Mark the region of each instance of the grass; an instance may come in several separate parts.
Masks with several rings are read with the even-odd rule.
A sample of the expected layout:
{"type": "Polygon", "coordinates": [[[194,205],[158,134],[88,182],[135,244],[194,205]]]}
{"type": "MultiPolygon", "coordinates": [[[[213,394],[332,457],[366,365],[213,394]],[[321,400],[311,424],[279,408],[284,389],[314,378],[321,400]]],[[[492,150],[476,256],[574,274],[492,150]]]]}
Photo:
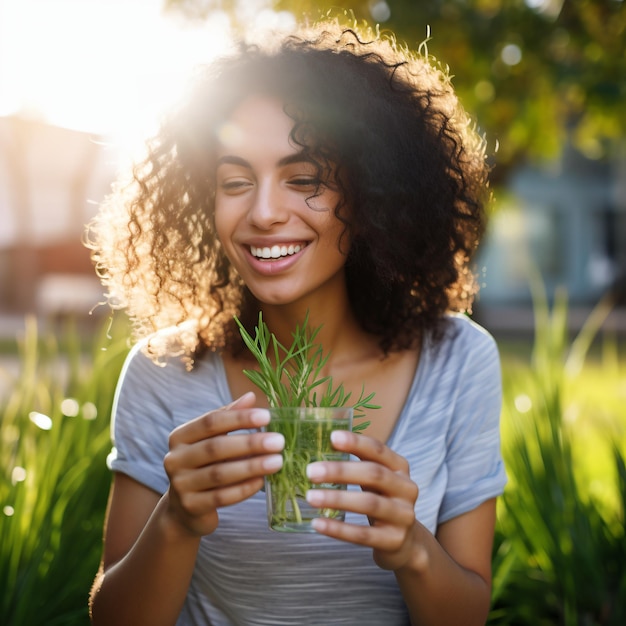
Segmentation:
{"type": "Polygon", "coordinates": [[[626,419],[620,397],[626,369],[617,354],[615,341],[605,341],[604,356],[593,364],[586,362],[587,353],[608,310],[608,303],[602,301],[582,331],[571,342],[567,337],[567,302],[564,294],[559,294],[553,307],[549,310],[544,293],[535,291],[536,335],[530,366],[522,367],[518,361],[504,365],[503,449],[510,482],[500,503],[494,555],[494,604],[489,623],[524,625],[561,624],[568,626],[620,625],[626,623],[626,536],[624,532],[624,512],[626,505],[626,468],[624,462],[626,419]]]}
{"type": "MultiPolygon", "coordinates": [[[[503,447],[510,481],[499,505],[494,557],[493,607],[488,624],[510,625],[616,626],[626,623],[626,537],[624,533],[624,509],[626,505],[626,471],[623,452],[626,448],[626,362],[615,339],[596,334],[601,312],[579,337],[569,338],[566,333],[567,304],[563,296],[550,310],[540,293],[537,297],[537,337],[530,355],[502,345],[504,394],[503,447]]],[[[110,449],[109,424],[113,391],[128,348],[124,323],[86,339],[69,326],[61,334],[41,333],[34,320],[28,320],[25,337],[10,350],[19,354],[20,370],[12,382],[11,393],[0,401],[0,623],[21,626],[37,624],[72,626],[87,625],[87,597],[100,557],[102,525],[110,477],[104,461],[110,449]]]]}
{"type": "Polygon", "coordinates": [[[88,352],[74,329],[69,328],[62,333],[64,344],[62,351],[54,333],[41,336],[34,319],[27,319],[25,336],[17,345],[21,369],[2,407],[0,447],[0,595],[0,623],[16,626],[39,624],[71,626],[87,623],[87,596],[100,558],[102,523],[110,478],[104,459],[110,450],[109,423],[113,391],[127,347],[124,339],[99,335],[88,352]]]}

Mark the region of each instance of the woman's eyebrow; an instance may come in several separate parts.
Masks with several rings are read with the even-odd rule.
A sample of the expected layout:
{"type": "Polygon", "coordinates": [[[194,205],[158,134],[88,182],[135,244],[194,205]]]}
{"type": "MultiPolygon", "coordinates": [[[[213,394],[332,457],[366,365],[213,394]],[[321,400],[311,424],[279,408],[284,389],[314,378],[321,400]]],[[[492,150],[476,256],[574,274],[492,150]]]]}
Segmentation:
{"type": "Polygon", "coordinates": [[[220,157],[217,162],[217,166],[224,164],[228,164],[241,166],[252,170],[251,164],[243,158],[237,156],[229,155],[225,155],[220,157]]]}
{"type": "Polygon", "coordinates": [[[312,158],[306,155],[301,152],[293,154],[280,158],[277,164],[280,167],[288,165],[302,163],[306,163],[315,164],[312,158]]]}
{"type": "MultiPolygon", "coordinates": [[[[291,154],[281,158],[277,161],[277,166],[281,167],[293,164],[306,163],[314,164],[314,160],[300,152],[299,153],[291,154]]],[[[252,165],[247,160],[235,155],[224,155],[217,160],[217,166],[225,164],[230,164],[252,169],[252,165]]]]}

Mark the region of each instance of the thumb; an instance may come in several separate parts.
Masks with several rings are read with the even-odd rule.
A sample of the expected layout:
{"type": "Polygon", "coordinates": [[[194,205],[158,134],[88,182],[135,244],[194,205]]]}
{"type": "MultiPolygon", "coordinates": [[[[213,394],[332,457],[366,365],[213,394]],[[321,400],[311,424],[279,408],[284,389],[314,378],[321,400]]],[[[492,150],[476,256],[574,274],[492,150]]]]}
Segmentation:
{"type": "Polygon", "coordinates": [[[256,404],[256,396],[254,392],[250,391],[242,395],[226,406],[227,409],[240,408],[253,408],[256,404]]]}

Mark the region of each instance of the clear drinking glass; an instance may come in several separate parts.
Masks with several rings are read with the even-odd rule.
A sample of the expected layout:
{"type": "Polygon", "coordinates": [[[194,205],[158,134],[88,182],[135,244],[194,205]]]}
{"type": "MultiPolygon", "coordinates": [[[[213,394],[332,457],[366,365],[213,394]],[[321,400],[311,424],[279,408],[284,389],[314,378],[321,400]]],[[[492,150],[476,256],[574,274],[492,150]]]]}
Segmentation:
{"type": "Polygon", "coordinates": [[[328,483],[314,484],[309,481],[306,475],[307,464],[317,461],[334,460],[349,461],[350,455],[334,449],[329,438],[333,430],[352,430],[353,409],[349,407],[281,407],[270,409],[270,423],[263,429],[267,432],[279,432],[285,437],[284,462],[280,472],[265,477],[268,522],[271,529],[284,532],[315,532],[311,526],[311,520],[320,517],[343,520],[346,512],[333,509],[321,509],[311,506],[306,500],[306,492],[311,488],[346,489],[346,485],[328,483]]]}

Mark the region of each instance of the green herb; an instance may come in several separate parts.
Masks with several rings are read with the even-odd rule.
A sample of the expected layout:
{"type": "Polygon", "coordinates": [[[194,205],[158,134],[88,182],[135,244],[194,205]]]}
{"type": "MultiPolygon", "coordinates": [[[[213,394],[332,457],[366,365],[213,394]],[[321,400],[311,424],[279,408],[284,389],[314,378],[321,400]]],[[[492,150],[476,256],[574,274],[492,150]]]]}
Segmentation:
{"type": "MultiPolygon", "coordinates": [[[[346,406],[351,396],[350,391],[346,394],[342,383],[334,388],[332,376],[321,376],[321,372],[328,360],[330,354],[324,355],[322,346],[314,341],[323,326],[311,330],[308,325],[308,311],[302,325],[297,325],[294,332],[292,346],[285,348],[269,330],[260,312],[254,338],[249,334],[236,316],[235,319],[245,344],[255,358],[259,366],[259,370],[244,370],[244,374],[263,392],[267,399],[270,407],[341,407],[346,406]],[[325,385],[323,392],[318,396],[319,388],[325,385]],[[269,356],[273,355],[274,364],[269,356]]],[[[355,419],[364,417],[364,409],[377,409],[381,407],[371,403],[374,393],[365,396],[365,390],[363,386],[359,398],[352,406],[355,419]]],[[[371,423],[367,421],[352,427],[354,432],[361,432],[371,423]]]]}
{"type": "MultiPolygon", "coordinates": [[[[352,393],[346,393],[343,384],[335,386],[331,376],[321,375],[330,355],[324,355],[322,346],[316,342],[321,326],[314,329],[308,327],[308,311],[303,323],[297,326],[292,334],[293,340],[289,347],[283,346],[269,330],[260,312],[253,338],[235,316],[244,343],[258,362],[259,370],[244,370],[244,374],[263,392],[271,408],[284,407],[287,413],[289,408],[316,407],[351,407],[355,419],[364,418],[364,410],[381,408],[371,403],[375,393],[365,394],[364,386],[357,401],[352,405],[348,404],[352,393]]],[[[319,460],[329,460],[338,455],[330,443],[330,431],[350,428],[347,421],[336,420],[332,422],[312,418],[296,419],[293,414],[279,420],[273,420],[268,429],[285,435],[284,463],[280,471],[267,478],[267,485],[274,505],[273,516],[269,523],[273,528],[282,529],[291,521],[297,526],[309,518],[303,518],[302,508],[308,506],[304,500],[307,490],[313,487],[306,475],[306,468],[309,463],[319,460]]],[[[333,509],[316,510],[317,516],[334,517],[339,513],[333,509]]],[[[371,422],[367,421],[351,426],[353,432],[363,431],[371,422]]]]}

